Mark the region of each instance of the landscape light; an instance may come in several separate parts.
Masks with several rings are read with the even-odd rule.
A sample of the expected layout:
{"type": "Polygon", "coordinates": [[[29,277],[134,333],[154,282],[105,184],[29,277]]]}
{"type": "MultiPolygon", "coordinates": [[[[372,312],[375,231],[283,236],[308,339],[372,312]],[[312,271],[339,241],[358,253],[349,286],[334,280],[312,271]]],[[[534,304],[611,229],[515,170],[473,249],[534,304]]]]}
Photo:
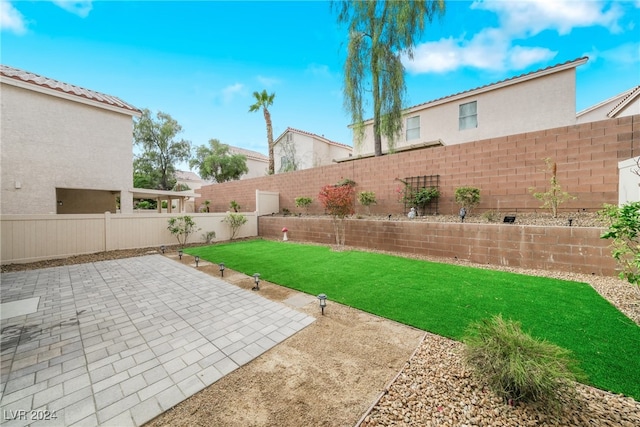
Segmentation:
{"type": "Polygon", "coordinates": [[[183,250],[180,249],[178,252],[179,258],[181,261],[183,254],[183,250]]]}
{"type": "Polygon", "coordinates": [[[200,257],[196,255],[195,258],[196,267],[198,267],[198,264],[200,260],[200,257]]]}
{"type": "Polygon", "coordinates": [[[161,249],[162,254],[164,254],[166,249],[165,245],[163,245],[162,244],[161,249]]]}
{"type": "Polygon", "coordinates": [[[571,227],[573,222],[573,218],[568,218],[568,226],[571,227]]]}
{"type": "Polygon", "coordinates": [[[219,269],[221,273],[221,277],[224,277],[224,273],[225,267],[224,263],[220,263],[219,265],[219,269]]]}
{"type": "Polygon", "coordinates": [[[253,274],[255,285],[251,290],[258,291],[260,290],[259,286],[260,278],[260,274],[258,273],[253,274]]]}
{"type": "Polygon", "coordinates": [[[317,298],[319,299],[320,308],[321,308],[322,315],[324,315],[324,308],[326,307],[326,303],[327,297],[325,294],[319,294],[317,298]]]}

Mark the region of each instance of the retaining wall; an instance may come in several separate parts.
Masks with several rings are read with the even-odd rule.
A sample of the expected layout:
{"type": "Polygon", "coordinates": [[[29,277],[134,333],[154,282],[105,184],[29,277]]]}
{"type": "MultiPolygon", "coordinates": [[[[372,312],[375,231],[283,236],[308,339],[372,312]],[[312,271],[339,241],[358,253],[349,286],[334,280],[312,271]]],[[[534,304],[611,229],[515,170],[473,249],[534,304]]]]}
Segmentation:
{"type": "MultiPolygon", "coordinates": [[[[599,237],[604,232],[602,228],[547,226],[530,226],[511,224],[434,223],[418,221],[392,221],[357,219],[347,219],[345,229],[345,244],[349,246],[462,260],[483,264],[611,276],[616,275],[616,264],[611,255],[610,242],[599,237]]],[[[335,236],[332,220],[328,218],[280,217],[265,216],[258,218],[259,237],[282,239],[282,228],[287,226],[289,240],[293,241],[335,244],[335,236]]]]}

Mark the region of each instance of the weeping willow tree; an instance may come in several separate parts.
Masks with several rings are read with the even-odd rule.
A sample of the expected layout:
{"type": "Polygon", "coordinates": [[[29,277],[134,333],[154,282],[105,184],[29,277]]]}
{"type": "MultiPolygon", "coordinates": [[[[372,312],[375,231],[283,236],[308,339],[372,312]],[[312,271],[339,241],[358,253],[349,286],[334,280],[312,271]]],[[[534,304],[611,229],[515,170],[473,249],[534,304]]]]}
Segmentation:
{"type": "Polygon", "coordinates": [[[395,143],[402,129],[402,112],[405,89],[404,70],[401,60],[402,54],[413,59],[413,48],[425,29],[425,24],[444,14],[445,8],[445,0],[399,1],[360,1],[356,0],[334,3],[338,13],[338,23],[347,25],[349,31],[348,52],[344,67],[344,99],[345,109],[350,113],[356,137],[356,143],[361,143],[364,136],[364,122],[363,118],[365,93],[371,91],[373,99],[373,128],[375,156],[382,156],[382,136],[386,137],[390,151],[394,148],[395,143]]]}

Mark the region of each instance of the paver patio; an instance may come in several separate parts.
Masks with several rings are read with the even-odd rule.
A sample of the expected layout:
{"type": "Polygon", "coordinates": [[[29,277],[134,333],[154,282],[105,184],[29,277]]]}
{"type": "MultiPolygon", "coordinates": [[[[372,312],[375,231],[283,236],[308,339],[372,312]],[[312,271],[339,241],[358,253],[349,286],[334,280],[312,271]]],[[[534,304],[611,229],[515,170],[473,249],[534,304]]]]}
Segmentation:
{"type": "Polygon", "coordinates": [[[284,305],[272,301],[159,255],[148,256],[12,273],[1,274],[1,301],[11,318],[2,318],[2,335],[0,405],[3,426],[45,425],[119,426],[141,425],[246,363],[313,322],[314,318],[284,305]],[[53,414],[57,417],[50,420],[35,420],[53,414]],[[22,314],[16,301],[24,301],[22,314]],[[33,311],[35,297],[38,311],[33,311]]]}

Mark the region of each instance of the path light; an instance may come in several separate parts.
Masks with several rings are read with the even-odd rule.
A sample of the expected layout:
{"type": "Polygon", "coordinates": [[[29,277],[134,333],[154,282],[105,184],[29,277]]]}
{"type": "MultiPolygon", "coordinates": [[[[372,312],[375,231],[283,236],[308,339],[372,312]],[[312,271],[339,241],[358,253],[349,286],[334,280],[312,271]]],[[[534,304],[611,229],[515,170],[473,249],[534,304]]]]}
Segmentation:
{"type": "Polygon", "coordinates": [[[178,252],[179,258],[181,260],[183,255],[183,251],[181,248],[178,252]]]}
{"type": "Polygon", "coordinates": [[[219,265],[219,269],[221,273],[221,277],[224,277],[224,273],[225,267],[224,263],[220,263],[219,265]]]}
{"type": "Polygon", "coordinates": [[[324,315],[324,308],[326,307],[326,303],[327,297],[325,294],[319,294],[317,298],[319,299],[320,308],[321,308],[322,315],[324,315]]]}
{"type": "Polygon", "coordinates": [[[200,257],[196,255],[195,258],[196,267],[198,267],[198,264],[200,260],[200,257]]]}
{"type": "Polygon", "coordinates": [[[573,222],[573,218],[568,218],[568,226],[571,227],[573,222]]]}
{"type": "Polygon", "coordinates": [[[251,290],[258,291],[260,290],[259,286],[260,278],[260,274],[258,273],[253,274],[255,285],[251,290]]]}
{"type": "Polygon", "coordinates": [[[164,254],[166,249],[165,245],[163,245],[162,244],[161,249],[162,254],[164,254]]]}

